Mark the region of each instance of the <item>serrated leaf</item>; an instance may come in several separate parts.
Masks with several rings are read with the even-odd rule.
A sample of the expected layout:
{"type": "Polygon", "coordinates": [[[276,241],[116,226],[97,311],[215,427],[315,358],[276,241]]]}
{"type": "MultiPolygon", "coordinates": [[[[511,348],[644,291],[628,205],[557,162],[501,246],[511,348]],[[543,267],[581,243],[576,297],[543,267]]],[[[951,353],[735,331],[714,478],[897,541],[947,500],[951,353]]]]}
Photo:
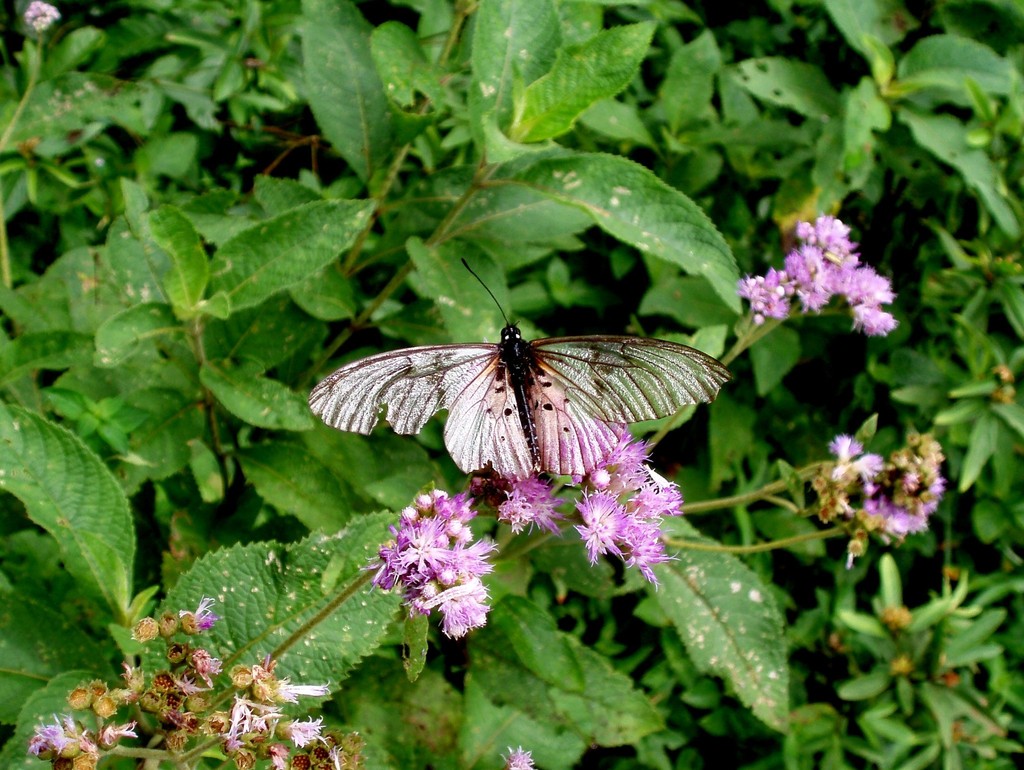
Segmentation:
{"type": "Polygon", "coordinates": [[[303,0],[302,44],[306,87],[310,107],[324,135],[361,179],[368,180],[386,157],[391,147],[392,120],[384,90],[371,56],[370,41],[371,27],[350,0],[303,0]]]}
{"type": "Polygon", "coordinates": [[[180,334],[184,332],[181,322],[175,318],[170,306],[163,304],[150,303],[132,306],[110,317],[96,331],[94,365],[103,368],[112,368],[120,365],[135,352],[144,341],[166,335],[180,334]]]}
{"type": "Polygon", "coordinates": [[[170,268],[163,277],[163,287],[168,298],[175,309],[186,317],[190,316],[202,299],[209,277],[209,261],[200,237],[190,220],[175,206],[165,205],[149,214],[149,227],[153,239],[170,257],[170,268]]]}
{"type": "Polygon", "coordinates": [[[239,452],[239,458],[247,480],[251,482],[262,498],[283,512],[292,514],[311,530],[335,531],[350,520],[353,514],[352,493],[337,477],[312,454],[297,444],[279,442],[258,445],[239,452]]]}
{"type": "Polygon", "coordinates": [[[304,624],[339,598],[343,599],[332,612],[279,656],[277,675],[290,677],[297,684],[328,684],[333,691],[358,661],[376,649],[391,624],[400,596],[370,588],[366,565],[373,561],[394,517],[391,513],[364,516],[334,534],[314,534],[294,544],[258,543],[219,550],[200,559],[169,593],[164,606],[170,612],[196,607],[203,595],[217,599],[213,610],[222,618],[204,635],[204,647],[222,651],[225,672],[235,664],[252,665],[274,651],[304,624]],[[330,570],[334,578],[332,585],[323,585],[322,578],[330,570]]]}
{"type": "Polygon", "coordinates": [[[585,110],[599,100],[613,97],[625,88],[637,73],[650,45],[655,25],[649,22],[630,25],[623,25],[601,31],[583,43],[567,46],[560,50],[550,71],[530,84],[516,105],[514,118],[508,132],[511,139],[518,142],[538,142],[566,133],[585,110]]]}
{"type": "Polygon", "coordinates": [[[0,388],[37,370],[62,370],[78,364],[84,364],[91,360],[91,340],[88,335],[62,331],[42,331],[25,334],[0,347],[0,388]]]}
{"type": "Polygon", "coordinates": [[[735,71],[738,82],[750,93],[764,101],[791,109],[807,117],[822,120],[828,120],[837,114],[840,104],[839,96],[821,69],[809,63],[778,57],[765,57],[744,60],[737,65],[735,71]]]}
{"type": "Polygon", "coordinates": [[[324,200],[318,192],[294,180],[258,175],[254,183],[253,194],[258,204],[271,216],[275,216],[302,205],[324,200]]]}
{"type": "Polygon", "coordinates": [[[32,521],[47,530],[59,544],[67,568],[90,593],[105,600],[113,616],[119,619],[129,604],[135,544],[133,524],[126,496],[103,461],[73,433],[21,407],[0,405],[0,489],[15,495],[23,502],[32,521]]]}
{"type": "Polygon", "coordinates": [[[230,361],[207,362],[199,369],[200,380],[226,409],[237,417],[252,425],[273,430],[286,430],[299,431],[312,429],[314,423],[305,396],[296,393],[282,383],[263,376],[264,367],[252,360],[233,365],[230,361]]]}
{"type": "Polygon", "coordinates": [[[224,291],[229,299],[232,312],[259,304],[268,298],[301,282],[336,258],[341,251],[351,245],[368,220],[374,204],[367,201],[321,201],[299,206],[232,237],[217,252],[212,263],[211,292],[224,291]]]}
{"type": "MultiPolygon", "coordinates": [[[[789,712],[788,693],[789,677],[783,619],[769,588],[763,584],[759,576],[737,558],[727,554],[684,548],[676,554],[677,560],[660,565],[657,574],[662,584],[654,595],[665,614],[670,618],[698,669],[721,676],[727,680],[739,698],[762,721],[777,730],[785,730],[789,712]]],[[[675,518],[670,525],[674,532],[692,538],[700,535],[687,523],[675,518]]]]}
{"type": "Polygon", "coordinates": [[[732,253],[724,239],[704,212],[689,198],[663,182],[643,166],[621,157],[599,154],[581,154],[531,161],[513,177],[549,196],[584,211],[606,232],[644,252],[676,264],[688,273],[704,276],[729,308],[739,312],[740,305],[735,286],[739,276],[732,253]]]}

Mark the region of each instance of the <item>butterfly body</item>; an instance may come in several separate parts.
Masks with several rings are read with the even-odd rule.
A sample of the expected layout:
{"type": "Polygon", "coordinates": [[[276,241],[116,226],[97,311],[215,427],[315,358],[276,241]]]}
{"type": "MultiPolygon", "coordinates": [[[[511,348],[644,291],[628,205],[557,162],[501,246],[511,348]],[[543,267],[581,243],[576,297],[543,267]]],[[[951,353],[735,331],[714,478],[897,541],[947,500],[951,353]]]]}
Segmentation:
{"type": "Polygon", "coordinates": [[[503,328],[500,342],[416,347],[371,356],[343,366],[314,388],[309,398],[312,411],[334,428],[369,434],[386,404],[387,419],[397,433],[416,433],[437,410],[448,409],[444,441],[455,463],[467,473],[490,466],[505,478],[521,478],[540,471],[563,475],[583,475],[594,469],[617,445],[623,424],[667,416],[685,405],[712,400],[730,374],[718,361],[693,348],[657,339],[621,336],[560,337],[526,342],[513,323],[503,328]]]}

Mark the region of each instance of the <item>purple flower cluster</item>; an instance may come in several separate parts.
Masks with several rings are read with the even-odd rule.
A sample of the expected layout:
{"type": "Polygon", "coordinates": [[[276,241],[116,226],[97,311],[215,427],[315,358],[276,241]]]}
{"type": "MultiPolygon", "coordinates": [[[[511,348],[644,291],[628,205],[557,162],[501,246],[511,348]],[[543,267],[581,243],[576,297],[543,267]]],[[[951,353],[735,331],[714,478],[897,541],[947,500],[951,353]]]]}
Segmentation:
{"type": "Polygon", "coordinates": [[[435,607],[442,613],[442,631],[451,638],[463,637],[470,629],[484,625],[488,609],[486,588],[480,578],[493,569],[486,558],[496,547],[488,541],[474,541],[468,522],[477,514],[470,507],[465,493],[450,497],[444,492],[436,491],[418,496],[413,505],[402,510],[399,527],[391,527],[394,540],[382,546],[379,552],[381,563],[373,579],[374,585],[385,590],[401,585],[410,612],[426,615],[435,607]]]}
{"type": "Polygon", "coordinates": [[[870,336],[885,336],[897,326],[897,320],[881,306],[891,304],[895,297],[889,279],[880,275],[871,267],[861,263],[855,244],[849,238],[850,228],[832,216],[821,216],[814,223],[800,222],[796,228],[796,236],[802,242],[786,256],[784,270],[769,269],[765,276],[746,276],[738,282],[738,294],[750,302],[755,324],[763,324],[767,318],[784,319],[790,315],[793,298],[799,301],[803,313],[820,311],[834,296],[842,297],[850,307],[854,318],[853,328],[870,336]]]}
{"type": "Polygon", "coordinates": [[[900,541],[908,535],[925,531],[930,517],[936,510],[946,488],[946,481],[940,472],[944,456],[937,441],[927,434],[913,434],[908,437],[906,446],[892,453],[887,460],[876,454],[864,452],[862,444],[848,435],[839,435],[830,443],[829,448],[836,461],[812,482],[820,500],[819,517],[826,522],[838,517],[852,520],[867,533],[876,531],[884,538],[900,541]]]}
{"type": "Polygon", "coordinates": [[[498,505],[498,520],[511,526],[512,532],[517,534],[527,527],[537,526],[556,534],[560,532],[558,522],[564,518],[556,509],[559,499],[553,495],[553,487],[545,481],[535,476],[530,476],[523,479],[513,479],[506,499],[498,505]]]}
{"type": "Polygon", "coordinates": [[[664,515],[680,515],[683,499],[678,487],[657,474],[646,464],[647,448],[643,442],[632,440],[628,433],[624,433],[617,447],[601,465],[590,473],[587,481],[590,488],[576,506],[584,523],[575,527],[586,544],[591,563],[595,563],[599,555],[610,553],[622,559],[627,567],[637,567],[648,581],[658,584],[652,566],[668,560],[661,537],[661,525],[664,515]]]}

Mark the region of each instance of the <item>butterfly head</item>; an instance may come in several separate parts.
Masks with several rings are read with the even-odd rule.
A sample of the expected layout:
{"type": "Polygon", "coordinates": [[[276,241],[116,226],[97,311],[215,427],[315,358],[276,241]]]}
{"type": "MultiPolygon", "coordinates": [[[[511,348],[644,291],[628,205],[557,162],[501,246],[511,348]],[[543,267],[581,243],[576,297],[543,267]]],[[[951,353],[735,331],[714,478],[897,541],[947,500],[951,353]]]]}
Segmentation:
{"type": "Polygon", "coordinates": [[[501,343],[503,344],[521,340],[522,338],[521,332],[516,324],[508,324],[502,329],[501,336],[501,343]]]}

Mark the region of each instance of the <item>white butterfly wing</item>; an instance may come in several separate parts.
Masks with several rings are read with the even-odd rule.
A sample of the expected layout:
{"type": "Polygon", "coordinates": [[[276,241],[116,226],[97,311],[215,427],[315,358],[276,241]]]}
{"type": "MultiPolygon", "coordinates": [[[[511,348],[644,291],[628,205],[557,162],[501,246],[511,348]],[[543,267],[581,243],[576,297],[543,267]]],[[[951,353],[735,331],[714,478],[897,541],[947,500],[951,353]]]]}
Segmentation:
{"type": "Polygon", "coordinates": [[[684,406],[713,400],[722,385],[730,379],[729,371],[713,357],[687,346],[658,339],[621,336],[551,338],[533,342],[536,360],[553,382],[551,388],[560,387],[572,406],[567,418],[576,421],[583,416],[607,423],[632,423],[667,416],[684,406]]]}
{"type": "Polygon", "coordinates": [[[556,373],[545,369],[542,365],[533,375],[532,384],[528,389],[536,431],[541,470],[560,475],[584,475],[599,465],[617,445],[622,425],[612,425],[599,416],[595,416],[584,400],[574,398],[575,386],[556,373]]]}
{"type": "Polygon", "coordinates": [[[441,409],[448,408],[497,361],[498,351],[496,344],[475,344],[426,346],[383,353],[352,362],[335,371],[313,389],[309,398],[310,409],[329,425],[342,430],[368,434],[377,423],[383,406],[387,404],[387,420],[398,434],[418,433],[430,417],[441,409]]]}
{"type": "Polygon", "coordinates": [[[489,462],[498,474],[507,478],[524,478],[534,471],[534,462],[520,419],[517,401],[506,371],[495,358],[468,383],[448,406],[449,412],[444,434],[446,446],[455,463],[464,471],[469,472],[484,468],[489,462]]]}

